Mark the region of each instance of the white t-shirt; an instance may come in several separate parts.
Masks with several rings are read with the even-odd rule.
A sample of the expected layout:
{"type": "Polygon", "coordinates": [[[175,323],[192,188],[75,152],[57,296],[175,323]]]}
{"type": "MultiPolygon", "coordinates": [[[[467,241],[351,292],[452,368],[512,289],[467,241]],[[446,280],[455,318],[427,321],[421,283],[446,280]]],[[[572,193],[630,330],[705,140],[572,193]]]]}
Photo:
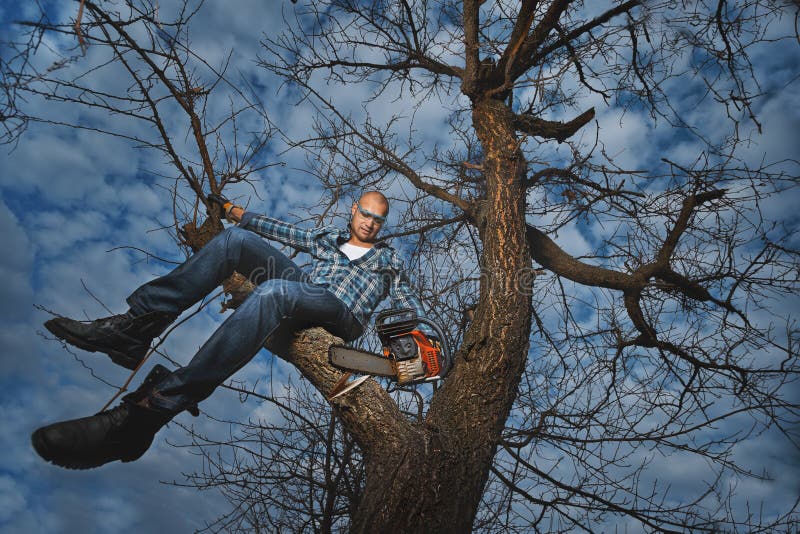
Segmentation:
{"type": "Polygon", "coordinates": [[[339,248],[351,261],[355,260],[361,257],[367,253],[371,248],[362,247],[350,244],[351,243],[343,243],[339,248]]]}

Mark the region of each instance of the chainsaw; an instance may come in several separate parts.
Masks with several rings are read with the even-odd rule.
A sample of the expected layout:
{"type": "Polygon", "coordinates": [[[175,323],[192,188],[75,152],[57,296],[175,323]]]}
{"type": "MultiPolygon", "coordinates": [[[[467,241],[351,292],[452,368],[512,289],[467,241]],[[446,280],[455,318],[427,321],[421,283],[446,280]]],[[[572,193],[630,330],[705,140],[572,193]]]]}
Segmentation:
{"type": "Polygon", "coordinates": [[[333,366],[346,371],[390,378],[402,385],[436,381],[442,379],[450,369],[452,362],[450,349],[442,330],[434,323],[424,318],[419,318],[414,309],[391,309],[379,313],[376,318],[375,327],[383,348],[383,354],[378,354],[340,345],[334,345],[329,348],[329,361],[333,366]],[[416,328],[421,324],[425,324],[433,330],[439,338],[428,336],[416,328]]]}

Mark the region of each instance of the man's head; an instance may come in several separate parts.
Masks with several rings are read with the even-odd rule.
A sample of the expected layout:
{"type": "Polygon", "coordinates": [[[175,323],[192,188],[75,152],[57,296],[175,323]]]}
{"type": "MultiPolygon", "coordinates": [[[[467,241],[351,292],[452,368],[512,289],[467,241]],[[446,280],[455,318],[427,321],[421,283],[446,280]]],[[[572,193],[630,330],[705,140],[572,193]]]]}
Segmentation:
{"type": "Polygon", "coordinates": [[[379,192],[375,191],[370,191],[363,194],[358,202],[354,203],[351,209],[351,220],[350,224],[351,240],[356,244],[371,244],[375,242],[378,233],[384,223],[389,211],[389,203],[385,196],[379,192]]]}

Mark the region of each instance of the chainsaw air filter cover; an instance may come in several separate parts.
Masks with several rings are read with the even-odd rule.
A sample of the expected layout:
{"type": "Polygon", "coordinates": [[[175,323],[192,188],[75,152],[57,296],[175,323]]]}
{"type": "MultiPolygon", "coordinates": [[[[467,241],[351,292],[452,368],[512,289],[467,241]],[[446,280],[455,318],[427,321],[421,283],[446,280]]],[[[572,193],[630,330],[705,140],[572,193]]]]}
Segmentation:
{"type": "Polygon", "coordinates": [[[402,361],[410,359],[417,358],[419,354],[418,346],[413,336],[408,334],[395,337],[390,339],[389,346],[392,359],[398,361],[402,361]]]}

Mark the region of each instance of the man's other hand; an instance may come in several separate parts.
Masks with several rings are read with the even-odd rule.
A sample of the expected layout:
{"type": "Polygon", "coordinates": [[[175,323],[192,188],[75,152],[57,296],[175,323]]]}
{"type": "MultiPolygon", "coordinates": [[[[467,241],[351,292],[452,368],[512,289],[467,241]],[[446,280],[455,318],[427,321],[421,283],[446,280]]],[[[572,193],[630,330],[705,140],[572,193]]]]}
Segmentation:
{"type": "Polygon", "coordinates": [[[245,212],[245,210],[239,206],[234,205],[231,201],[221,195],[214,193],[212,193],[207,196],[207,200],[209,201],[209,205],[218,205],[222,210],[227,219],[234,222],[240,222],[242,216],[245,212]]]}

